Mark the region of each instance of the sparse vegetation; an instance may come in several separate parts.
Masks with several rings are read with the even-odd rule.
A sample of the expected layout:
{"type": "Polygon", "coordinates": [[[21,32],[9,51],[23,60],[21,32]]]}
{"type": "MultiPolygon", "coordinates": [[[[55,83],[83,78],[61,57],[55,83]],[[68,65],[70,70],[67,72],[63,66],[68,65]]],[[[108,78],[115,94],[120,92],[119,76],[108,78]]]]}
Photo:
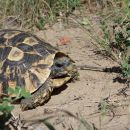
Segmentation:
{"type": "Polygon", "coordinates": [[[20,98],[24,97],[25,98],[29,98],[31,96],[30,93],[26,92],[25,89],[21,88],[23,89],[19,88],[15,89],[11,88],[8,89],[10,90],[8,90],[10,94],[15,94],[16,96],[15,98],[5,97],[2,99],[0,99],[0,129],[5,130],[7,126],[6,125],[7,121],[11,118],[12,118],[12,110],[14,109],[14,105],[10,104],[12,103],[20,98]]]}
{"type": "Polygon", "coordinates": [[[21,28],[23,27],[32,28],[36,26],[37,28],[42,29],[43,29],[45,24],[48,23],[52,23],[56,20],[56,16],[65,16],[78,6],[79,6],[80,2],[79,0],[42,0],[21,0],[0,0],[0,15],[1,13],[0,22],[1,26],[5,24],[5,21],[9,23],[10,24],[15,23],[13,24],[18,24],[21,28]]]}
{"type": "MultiPolygon", "coordinates": [[[[98,24],[100,24],[99,31],[95,27],[90,17],[85,15],[81,16],[76,16],[82,19],[76,19],[77,23],[86,30],[86,33],[91,37],[92,41],[98,48],[103,55],[105,51],[105,55],[112,59],[116,61],[122,70],[121,73],[123,77],[128,78],[130,75],[130,18],[130,4],[129,0],[72,0],[17,0],[0,0],[0,28],[8,28],[7,25],[15,28],[19,27],[20,29],[24,29],[24,28],[33,30],[34,29],[45,29],[46,24],[50,25],[59,20],[66,18],[74,12],[78,7],[83,7],[87,8],[92,14],[94,12],[99,18],[98,24]]],[[[0,130],[6,129],[5,124],[12,116],[12,111],[14,108],[13,102],[19,98],[24,97],[26,98],[31,95],[22,89],[18,89],[14,90],[9,88],[9,92],[17,95],[15,99],[8,98],[8,97],[1,99],[0,108],[0,130]]],[[[89,130],[94,130],[94,128],[85,121],[76,117],[76,116],[66,111],[65,112],[67,115],[81,122],[84,127],[89,130]]],[[[105,116],[109,111],[109,105],[103,101],[100,105],[100,112],[101,116],[105,116]]],[[[55,130],[54,126],[50,123],[49,123],[47,119],[39,120],[42,122],[51,130],[55,130]]],[[[81,10],[81,15],[84,14],[81,10]]],[[[81,129],[79,126],[79,130],[81,129]]]]}
{"type": "MultiPolygon", "coordinates": [[[[115,1],[113,0],[109,1],[105,0],[107,1],[100,1],[103,8],[102,9],[100,13],[100,11],[98,12],[97,10],[97,14],[100,18],[100,27],[99,31],[96,31],[92,22],[91,23],[91,19],[89,17],[82,20],[81,24],[87,31],[92,39],[94,44],[96,44],[96,46],[98,46],[102,54],[104,54],[104,51],[106,52],[105,55],[108,55],[108,57],[114,60],[119,64],[122,69],[122,75],[126,77],[130,74],[129,61],[129,52],[130,38],[129,40],[130,34],[130,28],[129,30],[130,24],[129,20],[130,16],[130,4],[128,0],[123,1],[121,0],[115,1]],[[112,9],[112,11],[109,11],[109,9],[112,9]],[[107,6],[107,10],[106,8],[107,6]]],[[[97,7],[98,3],[95,1],[94,1],[91,3],[95,2],[97,7]]]]}

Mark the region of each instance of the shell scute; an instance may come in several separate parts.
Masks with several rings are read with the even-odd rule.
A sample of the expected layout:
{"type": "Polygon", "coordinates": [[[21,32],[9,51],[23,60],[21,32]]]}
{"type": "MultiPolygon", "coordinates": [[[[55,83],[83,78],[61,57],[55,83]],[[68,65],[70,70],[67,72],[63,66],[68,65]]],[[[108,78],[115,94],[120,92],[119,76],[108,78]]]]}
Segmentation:
{"type": "Polygon", "coordinates": [[[33,52],[34,51],[33,47],[27,44],[23,43],[22,43],[18,45],[17,44],[17,48],[21,49],[23,52],[33,52]]]}
{"type": "Polygon", "coordinates": [[[20,33],[16,35],[12,38],[10,40],[9,38],[9,43],[13,44],[11,45],[13,46],[18,45],[16,44],[21,43],[25,40],[24,39],[28,37],[29,35],[25,33],[20,33]]]}
{"type": "Polygon", "coordinates": [[[6,59],[9,54],[11,50],[11,47],[2,47],[4,48],[0,48],[0,60],[2,61],[6,59]]]}

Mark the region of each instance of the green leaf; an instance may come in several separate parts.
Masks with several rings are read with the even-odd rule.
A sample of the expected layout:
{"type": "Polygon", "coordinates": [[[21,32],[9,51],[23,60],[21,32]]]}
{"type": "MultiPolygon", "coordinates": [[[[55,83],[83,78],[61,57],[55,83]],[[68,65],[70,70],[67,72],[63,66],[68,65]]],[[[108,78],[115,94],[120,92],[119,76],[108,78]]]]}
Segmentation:
{"type": "Polygon", "coordinates": [[[18,87],[14,88],[9,87],[8,90],[9,93],[12,94],[16,94],[16,96],[19,92],[19,88],[18,87]]]}
{"type": "Polygon", "coordinates": [[[40,18],[40,19],[36,24],[36,25],[38,28],[39,29],[43,29],[45,25],[45,19],[44,18],[40,18]]]}
{"type": "Polygon", "coordinates": [[[128,69],[128,62],[127,64],[126,62],[122,64],[122,69],[126,69],[124,70],[128,69]]]}
{"type": "Polygon", "coordinates": [[[128,35],[130,35],[130,30],[127,30],[128,35]]]}
{"type": "Polygon", "coordinates": [[[14,105],[13,107],[8,101],[3,101],[0,105],[0,111],[4,113],[12,113],[10,112],[14,109],[14,105]]]}
{"type": "Polygon", "coordinates": [[[15,89],[14,89],[10,87],[9,86],[8,91],[10,94],[14,94],[15,93],[15,89]]]}
{"type": "Polygon", "coordinates": [[[30,93],[26,91],[24,87],[17,87],[14,89],[9,87],[8,91],[9,91],[10,94],[16,94],[16,99],[18,98],[25,97],[23,98],[28,98],[32,95],[30,93]]]}
{"type": "Polygon", "coordinates": [[[4,101],[11,102],[13,100],[9,97],[5,97],[1,100],[4,101]]]}
{"type": "Polygon", "coordinates": [[[20,93],[21,97],[27,98],[31,97],[31,94],[28,92],[23,88],[22,88],[20,93]]]}

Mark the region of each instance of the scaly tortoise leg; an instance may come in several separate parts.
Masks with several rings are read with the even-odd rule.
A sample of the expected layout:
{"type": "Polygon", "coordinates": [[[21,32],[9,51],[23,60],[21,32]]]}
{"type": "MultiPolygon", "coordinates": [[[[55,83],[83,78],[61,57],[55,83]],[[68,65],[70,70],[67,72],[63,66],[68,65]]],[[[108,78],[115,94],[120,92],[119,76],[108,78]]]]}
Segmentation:
{"type": "Polygon", "coordinates": [[[50,98],[51,94],[53,90],[53,87],[50,86],[52,86],[52,82],[49,78],[48,80],[46,80],[44,84],[35,92],[34,91],[34,95],[33,93],[30,98],[24,99],[21,100],[21,107],[23,111],[26,110],[36,108],[36,107],[41,105],[50,98]]]}

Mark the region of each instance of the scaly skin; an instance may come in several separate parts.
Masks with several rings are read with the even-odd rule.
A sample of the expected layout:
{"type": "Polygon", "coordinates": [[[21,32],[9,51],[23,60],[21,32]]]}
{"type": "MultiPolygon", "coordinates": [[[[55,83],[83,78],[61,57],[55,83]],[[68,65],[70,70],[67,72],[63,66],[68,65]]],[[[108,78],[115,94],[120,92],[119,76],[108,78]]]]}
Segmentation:
{"type": "Polygon", "coordinates": [[[21,109],[24,111],[30,109],[36,108],[38,106],[43,105],[43,103],[49,99],[53,90],[52,83],[51,79],[47,79],[45,83],[35,92],[33,93],[31,97],[26,99],[22,99],[21,104],[21,109]]]}

